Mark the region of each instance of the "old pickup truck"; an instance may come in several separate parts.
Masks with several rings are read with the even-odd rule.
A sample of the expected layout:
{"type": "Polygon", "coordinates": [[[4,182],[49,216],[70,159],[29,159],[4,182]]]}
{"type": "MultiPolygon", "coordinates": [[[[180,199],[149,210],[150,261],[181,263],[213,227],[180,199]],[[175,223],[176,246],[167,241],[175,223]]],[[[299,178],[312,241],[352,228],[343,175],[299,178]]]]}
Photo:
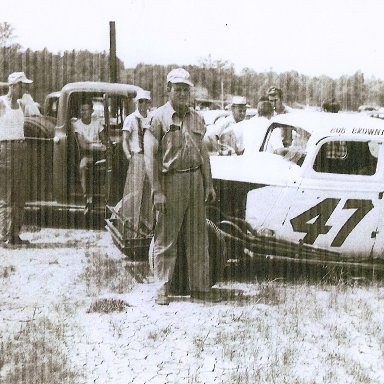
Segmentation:
{"type": "Polygon", "coordinates": [[[122,139],[122,127],[124,118],[134,110],[133,100],[139,87],[132,85],[116,83],[94,82],[79,82],[66,84],[60,92],[55,92],[47,96],[45,107],[44,116],[25,117],[25,135],[28,148],[28,179],[27,183],[28,193],[26,208],[27,219],[40,225],[60,223],[65,225],[70,224],[86,224],[85,219],[82,213],[84,204],[79,175],[80,152],[76,137],[72,128],[72,122],[79,117],[80,102],[84,97],[91,98],[95,106],[96,118],[102,120],[108,137],[107,153],[105,161],[100,161],[95,166],[93,181],[94,204],[92,215],[87,219],[94,223],[103,224],[105,209],[107,203],[113,205],[121,198],[126,174],[127,163],[123,155],[121,143],[122,139]]]}

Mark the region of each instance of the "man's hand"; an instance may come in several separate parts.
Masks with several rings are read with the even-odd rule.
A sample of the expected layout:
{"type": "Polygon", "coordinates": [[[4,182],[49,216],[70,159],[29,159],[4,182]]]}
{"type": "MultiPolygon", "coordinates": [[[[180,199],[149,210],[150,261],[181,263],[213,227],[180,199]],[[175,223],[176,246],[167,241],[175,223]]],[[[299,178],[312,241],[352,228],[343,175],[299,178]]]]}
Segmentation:
{"type": "Polygon", "coordinates": [[[95,151],[99,151],[101,152],[106,151],[106,146],[104,144],[100,143],[92,143],[91,145],[91,149],[95,151]]]}
{"type": "Polygon", "coordinates": [[[213,203],[216,199],[216,194],[214,189],[213,186],[208,186],[210,187],[205,188],[205,202],[208,203],[213,203]]]}
{"type": "Polygon", "coordinates": [[[155,210],[164,214],[166,213],[166,199],[165,195],[161,192],[155,192],[153,197],[153,201],[155,210]]]}

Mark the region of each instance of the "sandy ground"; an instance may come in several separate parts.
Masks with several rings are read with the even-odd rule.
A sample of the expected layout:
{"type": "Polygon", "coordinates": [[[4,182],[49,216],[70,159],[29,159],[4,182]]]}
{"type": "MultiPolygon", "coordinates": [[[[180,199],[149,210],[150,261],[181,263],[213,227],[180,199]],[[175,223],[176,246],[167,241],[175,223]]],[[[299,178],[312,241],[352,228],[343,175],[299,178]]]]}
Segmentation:
{"type": "MultiPolygon", "coordinates": [[[[331,347],[331,353],[327,349],[336,335],[323,335],[317,339],[326,318],[336,328],[339,322],[330,314],[319,313],[313,324],[302,323],[307,331],[295,330],[293,337],[286,329],[295,328],[300,320],[286,312],[292,307],[280,306],[281,294],[274,296],[274,290],[262,297],[260,284],[229,284],[234,288],[244,289],[243,298],[216,303],[191,302],[188,298],[173,301],[169,306],[154,305],[154,286],[145,264],[125,261],[113,245],[108,232],[100,231],[44,229],[23,233],[22,237],[31,240],[33,248],[15,250],[0,249],[0,337],[3,353],[7,344],[18,341],[26,334],[28,344],[38,345],[38,340],[43,340],[43,355],[48,353],[48,345],[53,344],[53,355],[62,360],[63,368],[68,374],[54,382],[81,384],[175,383],[380,383],[384,375],[383,342],[383,331],[375,339],[369,331],[355,331],[352,340],[345,340],[346,345],[361,349],[352,355],[359,365],[361,376],[349,372],[347,363],[333,373],[338,358],[327,360],[338,346],[331,347]],[[106,313],[91,310],[104,299],[119,301],[123,310],[106,313]],[[322,353],[327,355],[325,359],[315,362],[322,353]],[[323,361],[328,361],[328,366],[322,367],[323,361]]],[[[44,377],[35,381],[22,374],[22,362],[7,355],[0,363],[0,382],[9,383],[50,383],[48,367],[32,374],[44,377]],[[8,378],[13,373],[14,381],[8,378]]],[[[313,302],[314,309],[323,300],[332,311],[332,292],[310,291],[309,303],[313,302]]],[[[287,301],[294,294],[286,290],[283,299],[287,301]]],[[[294,305],[299,306],[303,298],[299,297],[294,305]]],[[[381,289],[379,296],[383,301],[384,293],[381,289]]],[[[36,362],[42,356],[34,356],[36,362]]],[[[375,316],[384,315],[383,310],[375,316]]]]}
{"type": "MultiPolygon", "coordinates": [[[[108,233],[99,231],[44,229],[36,232],[25,232],[22,237],[30,240],[34,248],[14,249],[1,249],[0,267],[3,275],[0,281],[0,320],[0,331],[2,341],[21,333],[30,322],[46,322],[44,334],[51,332],[50,327],[59,329],[57,336],[68,360],[68,365],[79,374],[75,381],[79,383],[147,383],[190,382],[225,382],[225,378],[237,367],[233,364],[228,365],[213,355],[207,356],[198,349],[208,337],[211,328],[220,326],[222,311],[228,318],[239,316],[242,310],[228,303],[224,304],[192,303],[186,298],[173,302],[168,306],[158,306],[154,304],[154,288],[150,276],[146,275],[147,268],[138,263],[125,262],[129,277],[125,283],[127,292],[118,293],[113,291],[124,291],[124,287],[109,289],[108,284],[98,283],[94,277],[84,277],[84,270],[89,262],[89,258],[97,256],[118,260],[123,257],[113,245],[108,233]],[[102,313],[88,313],[92,303],[105,298],[122,300],[127,306],[122,312],[102,313]]],[[[8,371],[16,369],[5,361],[1,377],[5,377],[8,371]]]]}

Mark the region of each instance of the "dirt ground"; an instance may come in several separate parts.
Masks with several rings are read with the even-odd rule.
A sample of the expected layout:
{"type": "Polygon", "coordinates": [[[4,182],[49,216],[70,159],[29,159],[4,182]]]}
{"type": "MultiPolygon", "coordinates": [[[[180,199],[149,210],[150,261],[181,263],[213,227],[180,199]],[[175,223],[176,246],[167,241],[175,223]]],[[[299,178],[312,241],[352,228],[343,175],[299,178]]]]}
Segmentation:
{"type": "Polygon", "coordinates": [[[220,303],[191,302],[188,298],[179,298],[167,306],[154,305],[154,287],[147,262],[127,262],[114,246],[108,233],[100,230],[46,229],[28,228],[21,236],[31,241],[31,247],[20,249],[0,249],[0,382],[5,384],[34,383],[108,384],[149,383],[379,383],[384,375],[384,335],[382,327],[384,291],[382,287],[321,287],[305,285],[299,289],[275,282],[225,283],[229,287],[243,290],[243,295],[220,303]],[[351,313],[351,303],[361,303],[361,311],[351,313]]]}

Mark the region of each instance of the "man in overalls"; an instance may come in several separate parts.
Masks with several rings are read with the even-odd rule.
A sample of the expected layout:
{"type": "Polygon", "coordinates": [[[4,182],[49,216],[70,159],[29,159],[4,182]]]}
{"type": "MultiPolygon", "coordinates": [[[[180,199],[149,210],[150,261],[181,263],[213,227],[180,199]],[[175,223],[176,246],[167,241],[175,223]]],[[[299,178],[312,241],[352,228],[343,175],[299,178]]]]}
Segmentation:
{"type": "Polygon", "coordinates": [[[151,249],[155,279],[158,284],[156,303],[164,305],[169,304],[169,285],[175,266],[177,255],[177,242],[179,234],[183,235],[185,246],[185,252],[188,266],[191,297],[204,300],[214,300],[214,293],[211,289],[209,273],[209,260],[205,208],[205,203],[215,201],[215,192],[213,188],[209,158],[203,139],[205,132],[204,120],[189,106],[190,100],[190,90],[193,85],[188,72],[182,68],[178,68],[171,71],[167,77],[167,90],[169,98],[168,102],[157,110],[152,119],[150,127],[144,133],[144,151],[146,170],[151,184],[153,202],[156,213],[156,222],[153,247],[151,249]]]}

